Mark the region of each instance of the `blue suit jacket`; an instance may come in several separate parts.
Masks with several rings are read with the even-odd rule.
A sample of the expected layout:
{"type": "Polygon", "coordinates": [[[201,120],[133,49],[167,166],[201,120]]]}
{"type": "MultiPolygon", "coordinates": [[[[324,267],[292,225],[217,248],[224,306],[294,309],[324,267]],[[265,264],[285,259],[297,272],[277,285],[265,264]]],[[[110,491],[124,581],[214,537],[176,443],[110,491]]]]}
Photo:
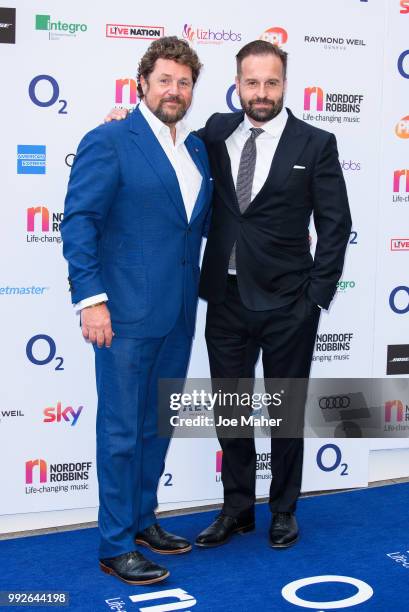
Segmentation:
{"type": "Polygon", "coordinates": [[[191,218],[188,222],[180,189],[173,167],[140,111],[136,109],[127,119],[98,127],[87,134],[80,143],[70,176],[62,226],[63,252],[69,263],[69,276],[73,303],[94,295],[106,292],[114,332],[119,336],[134,337],[161,337],[170,332],[183,307],[189,334],[193,334],[197,302],[199,275],[199,258],[202,235],[206,235],[209,219],[212,183],[207,155],[203,142],[191,133],[184,142],[202,177],[202,184],[191,218]]]}

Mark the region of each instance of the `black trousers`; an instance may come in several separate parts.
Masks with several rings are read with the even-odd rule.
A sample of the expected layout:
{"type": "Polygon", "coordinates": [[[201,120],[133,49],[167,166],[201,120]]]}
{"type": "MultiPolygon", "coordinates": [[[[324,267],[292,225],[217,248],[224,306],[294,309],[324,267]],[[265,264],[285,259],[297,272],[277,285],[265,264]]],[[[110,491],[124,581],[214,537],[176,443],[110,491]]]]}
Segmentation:
{"type": "MultiPolygon", "coordinates": [[[[206,327],[206,339],[212,379],[229,379],[230,386],[233,379],[253,378],[255,362],[261,347],[264,378],[308,378],[320,313],[319,307],[311,302],[305,291],[294,303],[277,309],[265,311],[252,311],[246,308],[241,300],[235,276],[229,275],[226,299],[222,304],[208,304],[206,327]]],[[[251,516],[254,510],[256,479],[256,453],[254,437],[242,438],[223,437],[219,435],[219,440],[223,453],[221,477],[224,489],[224,500],[223,511],[230,516],[238,517],[251,516]]],[[[271,512],[294,512],[301,485],[303,458],[303,438],[273,438],[271,442],[271,465],[272,477],[269,498],[271,512]]]]}

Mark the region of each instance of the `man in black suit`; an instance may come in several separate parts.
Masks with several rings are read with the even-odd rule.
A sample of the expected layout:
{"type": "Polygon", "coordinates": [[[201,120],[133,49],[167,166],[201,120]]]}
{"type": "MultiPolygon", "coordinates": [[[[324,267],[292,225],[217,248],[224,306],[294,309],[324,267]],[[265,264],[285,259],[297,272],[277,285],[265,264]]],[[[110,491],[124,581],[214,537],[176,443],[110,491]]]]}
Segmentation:
{"type": "MultiPolygon", "coordinates": [[[[202,266],[200,296],[208,302],[206,337],[212,379],[236,380],[253,376],[254,360],[249,357],[261,351],[265,378],[291,378],[308,379],[321,308],[328,308],[336,290],[351,229],[351,221],[345,184],[339,162],[335,136],[297,119],[283,104],[286,81],[287,53],[268,42],[257,40],[245,45],[237,55],[236,88],[244,112],[212,115],[199,134],[206,144],[214,180],[213,214],[202,266]],[[318,238],[314,260],[310,254],[309,222],[312,213],[318,238]]],[[[224,501],[222,512],[211,525],[198,536],[196,544],[202,547],[218,546],[227,542],[233,534],[253,530],[256,475],[256,455],[254,437],[221,437],[219,439],[223,451],[222,474],[224,501]]],[[[271,452],[272,479],[269,500],[272,518],[269,534],[270,543],[273,548],[289,547],[298,540],[298,528],[294,513],[301,485],[304,441],[300,438],[272,439],[271,452]]]]}
{"type": "MultiPolygon", "coordinates": [[[[335,136],[297,119],[283,104],[286,82],[287,53],[266,41],[257,40],[245,45],[237,55],[236,88],[243,108],[242,112],[212,115],[198,134],[206,144],[214,180],[213,214],[202,266],[200,296],[208,302],[206,336],[212,380],[233,382],[253,377],[255,360],[261,347],[265,379],[308,379],[321,308],[328,309],[342,271],[345,252],[351,229],[351,221],[345,184],[339,161],[335,136]],[[318,238],[314,260],[310,254],[309,225],[312,213],[318,238]]],[[[218,429],[219,439],[223,451],[222,472],[224,502],[221,515],[195,539],[198,546],[211,547],[225,544],[233,534],[254,530],[256,459],[254,437],[224,437],[225,429],[218,429]]],[[[303,437],[272,439],[270,503],[272,518],[269,534],[270,544],[276,549],[290,546],[298,540],[298,528],[294,513],[301,486],[303,455],[303,437]]],[[[127,112],[113,110],[106,120],[123,118],[127,112]]],[[[299,423],[303,416],[299,411],[294,417],[299,423]]]]}

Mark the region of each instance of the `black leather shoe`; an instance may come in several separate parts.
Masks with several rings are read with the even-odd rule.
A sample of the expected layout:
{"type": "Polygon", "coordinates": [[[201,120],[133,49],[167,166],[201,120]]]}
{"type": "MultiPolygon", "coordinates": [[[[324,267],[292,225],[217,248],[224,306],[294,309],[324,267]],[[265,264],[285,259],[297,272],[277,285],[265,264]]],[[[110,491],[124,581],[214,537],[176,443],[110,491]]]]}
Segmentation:
{"type": "Polygon", "coordinates": [[[298,539],[298,525],[294,514],[289,512],[275,512],[273,515],[269,532],[270,545],[274,548],[285,548],[295,544],[298,539]]]}
{"type": "Polygon", "coordinates": [[[196,545],[200,547],[216,547],[227,543],[231,538],[233,534],[241,534],[252,531],[255,527],[254,516],[243,518],[236,518],[220,513],[214,522],[207,528],[199,534],[195,542],[196,545]]]}
{"type": "Polygon", "coordinates": [[[162,567],[147,559],[140,552],[134,551],[111,558],[100,559],[100,569],[106,573],[114,576],[127,583],[135,585],[145,585],[155,583],[163,580],[169,576],[169,572],[166,568],[162,567]]]}
{"type": "Polygon", "coordinates": [[[163,554],[182,554],[190,551],[192,547],[189,541],[181,537],[166,532],[160,525],[156,523],[138,533],[135,538],[135,542],[151,549],[152,551],[163,554]]]}

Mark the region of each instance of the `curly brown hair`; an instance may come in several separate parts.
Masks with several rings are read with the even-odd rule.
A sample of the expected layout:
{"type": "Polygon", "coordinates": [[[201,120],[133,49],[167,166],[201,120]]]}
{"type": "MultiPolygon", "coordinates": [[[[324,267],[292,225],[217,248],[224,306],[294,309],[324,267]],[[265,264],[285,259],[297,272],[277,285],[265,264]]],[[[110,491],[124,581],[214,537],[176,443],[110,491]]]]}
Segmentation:
{"type": "Polygon", "coordinates": [[[149,47],[139,62],[137,75],[138,93],[141,100],[144,96],[140,82],[141,75],[146,81],[155,68],[156,59],[165,59],[172,60],[180,64],[185,65],[191,68],[193,84],[195,84],[199,75],[202,65],[196,52],[191,48],[187,42],[175,36],[168,36],[155,40],[149,47]]]}

